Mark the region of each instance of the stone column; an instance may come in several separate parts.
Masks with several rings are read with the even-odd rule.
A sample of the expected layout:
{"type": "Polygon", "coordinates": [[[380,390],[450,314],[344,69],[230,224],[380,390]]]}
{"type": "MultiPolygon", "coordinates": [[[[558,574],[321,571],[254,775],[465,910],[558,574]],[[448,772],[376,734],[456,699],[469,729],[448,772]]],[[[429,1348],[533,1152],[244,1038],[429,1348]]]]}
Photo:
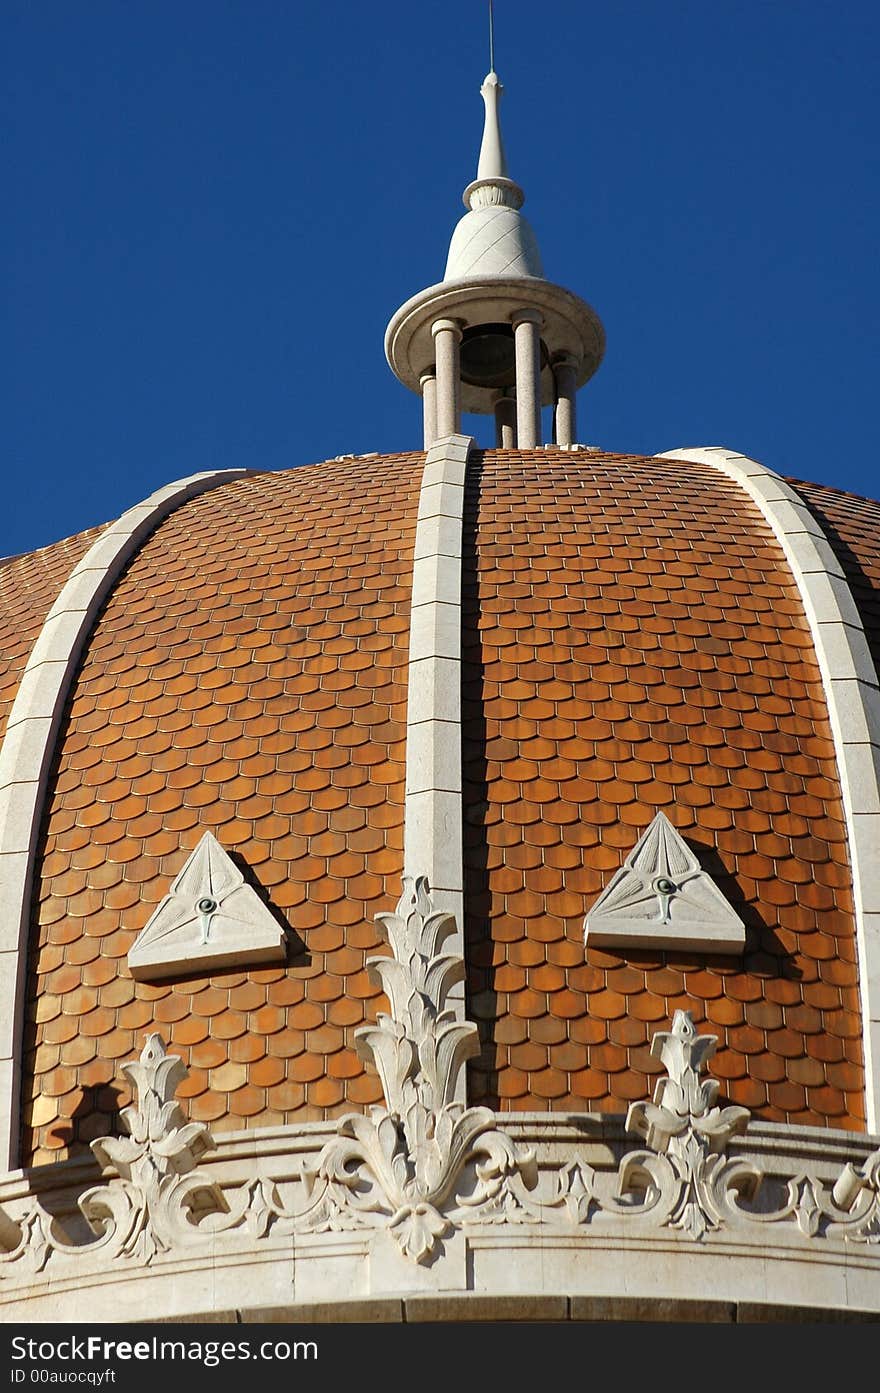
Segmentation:
{"type": "Polygon", "coordinates": [[[437,437],[437,386],[435,372],[425,372],[420,379],[420,385],[423,404],[423,419],[424,447],[426,451],[431,447],[437,437]]]}
{"type": "Polygon", "coordinates": [[[460,381],[460,352],[461,328],[453,319],[440,319],[431,326],[435,345],[436,383],[436,440],[459,433],[461,412],[460,401],[461,392],[460,381]]]}
{"type": "Polygon", "coordinates": [[[496,401],[495,408],[496,434],[496,448],[516,448],[517,441],[516,432],[516,402],[512,396],[503,396],[496,401]]]}
{"type": "Polygon", "coordinates": [[[535,448],[541,444],[540,340],[539,332],[542,319],[539,311],[528,309],[517,312],[513,317],[515,340],[517,427],[517,444],[520,449],[535,448]]]}
{"type": "Polygon", "coordinates": [[[553,358],[553,368],[556,398],[555,421],[555,440],[558,445],[569,447],[576,441],[576,382],[577,360],[572,354],[562,353],[553,358]]]}

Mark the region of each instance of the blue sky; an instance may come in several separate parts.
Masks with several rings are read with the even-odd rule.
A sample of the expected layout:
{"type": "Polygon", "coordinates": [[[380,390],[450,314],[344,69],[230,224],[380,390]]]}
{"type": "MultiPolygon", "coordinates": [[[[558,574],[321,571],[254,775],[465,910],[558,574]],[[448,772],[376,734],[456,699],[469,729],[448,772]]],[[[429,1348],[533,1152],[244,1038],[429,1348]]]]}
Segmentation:
{"type": "MultiPolygon", "coordinates": [[[[2,426],[6,504],[0,517],[0,555],[29,550],[114,516],[164,483],[205,468],[278,469],[335,455],[419,447],[420,404],[392,378],[381,348],[386,321],[402,300],[441,277],[449,237],[475,166],[483,108],[477,91],[488,64],[483,0],[315,4],[286,0],[6,0],[0,20],[6,209],[1,230],[5,315],[2,426]]],[[[497,66],[506,87],[502,116],[512,176],[524,185],[548,277],[579,292],[599,310],[608,334],[607,360],[580,398],[581,439],[608,449],[652,453],[683,445],[727,443],[783,472],[878,496],[876,430],[880,301],[876,84],[880,6],[807,0],[616,0],[611,4],[496,0],[497,66]]]]}

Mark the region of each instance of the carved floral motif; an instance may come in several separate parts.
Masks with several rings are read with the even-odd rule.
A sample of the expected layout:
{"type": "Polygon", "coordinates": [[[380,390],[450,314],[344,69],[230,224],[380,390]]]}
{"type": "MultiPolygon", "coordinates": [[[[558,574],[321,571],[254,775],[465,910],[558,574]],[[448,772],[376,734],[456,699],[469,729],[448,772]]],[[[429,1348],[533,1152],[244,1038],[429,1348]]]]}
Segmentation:
{"type": "Polygon", "coordinates": [[[460,1073],[476,1046],[476,1027],[457,1019],[448,1004],[450,988],[462,978],[462,961],[442,948],[455,927],[453,917],[433,910],[425,881],[407,882],[395,913],[381,916],[393,955],[370,961],[388,996],[391,1011],[357,1033],[358,1046],[379,1070],[387,1106],[344,1118],[313,1164],[285,1185],[261,1176],[225,1194],[200,1164],[214,1143],[206,1126],[188,1121],[174,1094],[187,1073],[180,1058],[168,1054],[160,1035],[149,1035],[139,1060],[123,1067],[136,1099],[120,1116],[127,1135],[93,1141],[92,1150],[109,1177],[83,1195],[78,1204],[95,1238],[77,1243],[36,1200],[15,1219],[0,1209],[0,1277],[27,1283],[49,1265],[61,1275],[89,1256],[144,1265],[202,1243],[359,1228],[388,1230],[405,1256],[421,1264],[430,1260],[449,1231],[498,1224],[533,1225],[574,1233],[631,1232],[636,1225],[677,1230],[694,1241],[724,1241],[725,1234],[754,1241],[764,1224],[801,1242],[880,1244],[880,1150],[871,1154],[860,1168],[847,1163],[832,1187],[805,1171],[784,1179],[782,1203],[754,1206],[764,1176],[755,1164],[727,1153],[730,1141],[747,1130],[747,1109],[718,1106],[719,1083],[702,1075],[717,1043],[714,1036],[698,1035],[689,1012],[676,1012],[671,1030],[655,1035],[651,1050],[666,1068],[651,1100],[631,1105],[626,1126],[646,1143],[621,1158],[612,1187],[582,1158],[573,1157],[548,1177],[550,1189],[540,1192],[534,1155],[497,1128],[497,1116],[486,1108],[466,1108],[458,1099],[460,1073]]]}
{"type": "Polygon", "coordinates": [[[383,1214],[403,1253],[421,1263],[428,1260],[452,1225],[447,1210],[451,1201],[476,1209],[494,1202],[516,1174],[531,1186],[536,1176],[533,1155],[498,1129],[495,1114],[487,1108],[467,1108],[455,1099],[465,1060],[478,1051],[477,1026],[457,1020],[447,1005],[450,989],[465,976],[463,959],[442,949],[456,929],[454,916],[433,910],[426,879],[406,880],[395,913],[379,915],[394,956],[370,958],[368,965],[388,996],[392,1012],[355,1032],[359,1052],[378,1069],[387,1105],[366,1116],[351,1115],[340,1122],[340,1136],[325,1147],[318,1162],[314,1221],[317,1226],[345,1226],[347,1218],[383,1214]],[[464,1197],[453,1193],[460,1182],[466,1187],[464,1197]]]}
{"type": "Polygon", "coordinates": [[[97,1239],[86,1246],[70,1242],[50,1215],[35,1203],[18,1224],[18,1241],[8,1242],[4,1259],[10,1270],[32,1273],[42,1270],[50,1256],[69,1257],[100,1251],[111,1257],[126,1257],[148,1264],[160,1253],[198,1239],[201,1219],[210,1212],[223,1213],[229,1208],[217,1184],[195,1172],[203,1155],[215,1145],[207,1127],[187,1121],[174,1095],[187,1072],[179,1056],[167,1054],[161,1035],[150,1034],[138,1061],[122,1066],[137,1100],[120,1114],[128,1136],[99,1138],[90,1145],[103,1169],[116,1168],[117,1176],[81,1195],[78,1206],[97,1239]]]}
{"type": "MultiPolygon", "coordinates": [[[[627,1116],[627,1129],[643,1137],[651,1151],[629,1153],[620,1169],[620,1195],[640,1190],[647,1176],[656,1192],[655,1206],[665,1221],[696,1239],[724,1222],[724,1205],[721,1198],[734,1176],[724,1156],[729,1138],[747,1129],[749,1112],[744,1107],[716,1107],[719,1082],[699,1077],[717,1045],[716,1036],[697,1034],[690,1012],[678,1010],[674,1016],[671,1032],[657,1032],[653,1038],[651,1052],[665,1065],[668,1075],[657,1083],[653,1102],[632,1103],[627,1116]]],[[[742,1166],[737,1163],[737,1176],[744,1178],[742,1166]]]]}
{"type": "Polygon", "coordinates": [[[92,1142],[91,1149],[104,1170],[115,1166],[120,1180],[91,1189],[80,1199],[80,1209],[99,1234],[111,1222],[121,1254],[142,1256],[144,1262],[186,1240],[202,1215],[228,1209],[218,1185],[192,1173],[203,1155],[214,1147],[213,1139],[206,1125],[187,1121],[174,1095],[187,1072],[180,1057],[167,1054],[164,1042],[158,1034],[149,1035],[139,1060],[122,1067],[135,1093],[137,1103],[122,1110],[121,1119],[129,1135],[119,1138],[105,1137],[92,1142]]]}

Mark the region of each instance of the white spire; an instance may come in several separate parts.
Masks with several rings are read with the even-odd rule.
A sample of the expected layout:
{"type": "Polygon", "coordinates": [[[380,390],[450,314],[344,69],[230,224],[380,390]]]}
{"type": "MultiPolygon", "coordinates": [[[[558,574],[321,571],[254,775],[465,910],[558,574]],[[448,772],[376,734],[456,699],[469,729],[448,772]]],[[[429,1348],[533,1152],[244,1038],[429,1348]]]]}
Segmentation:
{"type": "Polygon", "coordinates": [[[524,191],[508,175],[499,117],[500,97],[504,89],[493,67],[480,88],[485,106],[484,126],[476,179],[464,189],[463,200],[468,211],[455,228],[450,245],[444,280],[505,275],[543,277],[540,254],[533,230],[519,211],[524,201],[524,191]]]}
{"type": "Polygon", "coordinates": [[[554,405],[556,441],[565,448],[576,440],[575,393],[597,370],[604,351],[604,333],[598,317],[579,297],[544,278],[537,240],[521,210],[525,193],[509,176],[499,117],[502,88],[495,66],[490,4],[490,69],[480,88],[485,110],[476,177],[463,192],[466,211],[453,231],[443,281],[421,291],[398,309],[387,327],[385,345],[388,361],[398,378],[423,398],[425,446],[441,437],[460,433],[462,411],[495,415],[498,444],[527,450],[541,443],[541,406],[554,405]]]}
{"type": "Polygon", "coordinates": [[[480,90],[485,106],[485,116],[484,129],[478,164],[477,179],[482,180],[509,177],[500,126],[500,99],[504,89],[494,69],[486,75],[480,90]]]}

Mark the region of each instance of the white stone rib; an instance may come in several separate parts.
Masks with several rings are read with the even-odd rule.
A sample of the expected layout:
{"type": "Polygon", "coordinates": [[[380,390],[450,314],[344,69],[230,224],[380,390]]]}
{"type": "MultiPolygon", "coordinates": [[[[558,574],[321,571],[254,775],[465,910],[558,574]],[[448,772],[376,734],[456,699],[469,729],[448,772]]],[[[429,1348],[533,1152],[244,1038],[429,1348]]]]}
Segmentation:
{"type": "Polygon", "coordinates": [[[755,501],[782,546],[797,584],[812,634],[827,701],[841,783],[853,875],[865,1061],[867,1122],[869,1132],[880,1129],[880,688],[863,626],[843,571],[819,522],[796,492],[768,467],[723,446],[665,451],[659,458],[683,459],[713,466],[735,481],[755,501]]]}
{"type": "MultiPolygon", "coordinates": [[[[408,682],[404,856],[405,875],[428,877],[435,906],[455,915],[458,931],[447,947],[464,959],[461,737],[461,586],[462,520],[466,463],[473,440],[465,435],[450,435],[434,443],[427,453],[421,486],[414,551],[408,682]]],[[[450,1005],[459,1020],[464,1020],[464,990],[461,982],[450,991],[450,1005]]]]}
{"type": "Polygon", "coordinates": [[[26,665],[10,715],[0,754],[0,1166],[11,1169],[18,1165],[22,1035],[33,875],[49,770],[68,692],[97,614],[124,569],[151,532],[175,509],[195,496],[250,472],[242,469],[203,472],[164,487],[108,525],[77,565],[51,608],[26,665]]]}

